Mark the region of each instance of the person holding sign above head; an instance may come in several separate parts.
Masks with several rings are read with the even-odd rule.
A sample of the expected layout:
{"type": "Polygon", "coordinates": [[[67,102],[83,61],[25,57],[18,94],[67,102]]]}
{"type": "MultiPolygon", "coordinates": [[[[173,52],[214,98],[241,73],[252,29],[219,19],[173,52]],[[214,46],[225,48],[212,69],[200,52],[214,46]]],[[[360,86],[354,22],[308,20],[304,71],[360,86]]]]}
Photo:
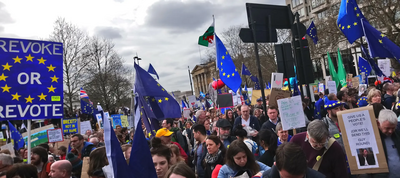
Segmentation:
{"type": "Polygon", "coordinates": [[[292,142],[300,146],[304,152],[306,156],[307,162],[307,166],[323,174],[328,178],[347,178],[348,176],[346,157],[344,152],[340,145],[336,142],[334,138],[329,138],[329,132],[324,122],[320,120],[315,120],[310,122],[307,129],[307,132],[299,133],[293,136],[290,142],[292,142]]]}
{"type": "Polygon", "coordinates": [[[329,136],[336,139],[336,140],[344,150],[344,146],[342,138],[340,129],[338,123],[338,121],[337,112],[342,111],[342,107],[341,107],[344,103],[337,101],[329,101],[324,105],[324,109],[327,110],[327,114],[328,113],[323,119],[324,122],[329,131],[329,136]]]}

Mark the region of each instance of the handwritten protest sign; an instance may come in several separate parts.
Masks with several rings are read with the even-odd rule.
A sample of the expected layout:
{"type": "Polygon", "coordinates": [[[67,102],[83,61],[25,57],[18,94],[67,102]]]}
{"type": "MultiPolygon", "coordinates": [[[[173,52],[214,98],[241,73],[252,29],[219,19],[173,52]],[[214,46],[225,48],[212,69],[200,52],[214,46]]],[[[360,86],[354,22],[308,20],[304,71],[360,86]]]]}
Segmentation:
{"type": "Polygon", "coordinates": [[[337,93],[336,82],[334,81],[327,81],[327,85],[329,92],[329,93],[333,93],[336,94],[337,93]]]}
{"type": "Polygon", "coordinates": [[[275,88],[273,88],[272,87],[270,96],[269,100],[269,104],[270,106],[274,105],[272,106],[277,106],[277,100],[284,98],[287,98],[291,96],[291,91],[287,91],[275,88]]]}
{"type": "Polygon", "coordinates": [[[338,112],[338,116],[339,126],[341,128],[343,140],[348,161],[350,167],[351,174],[381,173],[384,172],[388,172],[388,167],[379,132],[374,114],[373,107],[369,106],[365,107],[338,112]],[[366,164],[366,158],[368,156],[368,163],[366,164]]]}
{"type": "Polygon", "coordinates": [[[277,100],[278,104],[279,113],[280,113],[283,130],[287,130],[305,127],[305,120],[303,108],[302,103],[301,96],[293,96],[295,97],[281,99],[277,100]]]}
{"type": "Polygon", "coordinates": [[[82,121],[84,122],[80,122],[80,134],[82,134],[82,135],[86,133],[87,130],[92,130],[91,124],[90,121],[82,121]]]}
{"type": "Polygon", "coordinates": [[[48,131],[47,129],[47,134],[49,144],[50,143],[60,142],[64,141],[63,133],[62,129],[49,129],[48,131]]]}
{"type": "Polygon", "coordinates": [[[72,118],[74,119],[62,119],[62,125],[63,133],[66,134],[71,134],[78,133],[78,119],[76,118],[72,118]]]}
{"type": "Polygon", "coordinates": [[[128,127],[129,126],[128,117],[125,115],[121,115],[120,119],[121,117],[121,126],[124,127],[128,127]]]}

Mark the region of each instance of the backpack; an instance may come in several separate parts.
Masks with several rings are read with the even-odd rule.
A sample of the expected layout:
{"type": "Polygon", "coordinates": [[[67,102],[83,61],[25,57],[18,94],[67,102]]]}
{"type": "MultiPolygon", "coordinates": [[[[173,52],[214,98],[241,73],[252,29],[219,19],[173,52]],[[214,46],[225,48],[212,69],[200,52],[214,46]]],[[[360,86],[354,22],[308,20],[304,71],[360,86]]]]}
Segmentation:
{"type": "Polygon", "coordinates": [[[85,148],[84,149],[82,153],[82,160],[83,158],[84,157],[89,157],[90,154],[92,150],[95,146],[92,144],[89,145],[85,148]]]}
{"type": "Polygon", "coordinates": [[[257,144],[254,144],[256,143],[248,140],[243,141],[246,143],[248,143],[252,146],[252,150],[250,151],[254,154],[257,153],[257,144]]]}

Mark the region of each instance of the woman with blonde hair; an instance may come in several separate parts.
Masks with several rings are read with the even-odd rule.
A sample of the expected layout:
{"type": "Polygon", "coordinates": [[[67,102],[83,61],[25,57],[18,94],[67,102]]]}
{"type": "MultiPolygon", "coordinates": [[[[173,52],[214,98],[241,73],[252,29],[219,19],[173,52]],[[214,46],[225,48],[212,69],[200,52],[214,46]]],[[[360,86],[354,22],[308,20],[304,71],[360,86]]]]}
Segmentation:
{"type": "Polygon", "coordinates": [[[185,162],[185,159],[181,156],[180,151],[178,146],[174,144],[168,144],[167,146],[170,148],[171,152],[170,165],[174,165],[181,162],[185,162]]]}
{"type": "Polygon", "coordinates": [[[374,103],[381,103],[381,92],[379,90],[375,89],[371,89],[368,93],[367,98],[367,100],[370,105],[374,103]]]}

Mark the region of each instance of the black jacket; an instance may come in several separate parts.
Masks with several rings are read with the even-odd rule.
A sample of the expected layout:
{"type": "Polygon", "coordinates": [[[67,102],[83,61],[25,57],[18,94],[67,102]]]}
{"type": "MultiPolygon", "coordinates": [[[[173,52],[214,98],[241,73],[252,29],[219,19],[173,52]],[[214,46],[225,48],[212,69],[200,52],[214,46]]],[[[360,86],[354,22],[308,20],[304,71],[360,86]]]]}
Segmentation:
{"type": "MultiPolygon", "coordinates": [[[[262,178],[280,178],[279,172],[276,166],[274,165],[272,168],[266,171],[262,174],[262,178]]],[[[325,178],[326,176],[321,173],[310,168],[307,168],[307,171],[305,177],[308,178],[325,178]]]]}
{"type": "MultiPolygon", "coordinates": [[[[250,125],[249,126],[258,131],[260,130],[260,125],[258,119],[254,116],[250,115],[250,123],[249,123],[250,125]]],[[[233,129],[235,129],[237,125],[241,125],[242,123],[241,119],[242,119],[241,117],[237,117],[235,120],[233,129]]]]}

